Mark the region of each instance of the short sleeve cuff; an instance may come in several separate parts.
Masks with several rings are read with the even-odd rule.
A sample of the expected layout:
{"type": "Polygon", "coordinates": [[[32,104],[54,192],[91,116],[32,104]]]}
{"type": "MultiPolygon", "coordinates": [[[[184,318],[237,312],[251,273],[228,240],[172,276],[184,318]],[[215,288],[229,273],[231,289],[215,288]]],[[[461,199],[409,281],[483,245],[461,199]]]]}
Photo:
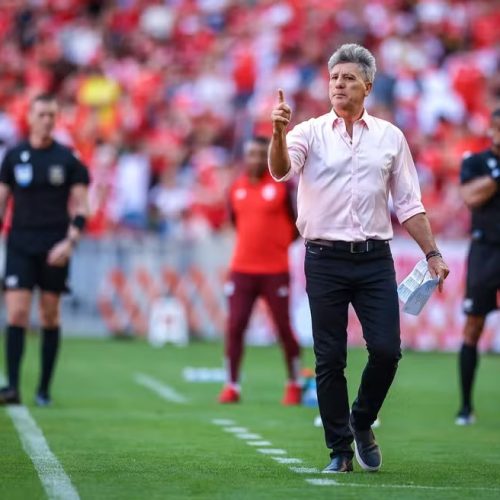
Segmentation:
{"type": "Polygon", "coordinates": [[[400,224],[402,224],[414,216],[420,214],[424,214],[427,212],[422,204],[418,205],[420,206],[416,206],[411,209],[407,209],[403,211],[396,211],[396,215],[400,224]]]}
{"type": "Polygon", "coordinates": [[[280,177],[275,176],[269,166],[269,171],[271,176],[275,181],[280,182],[285,182],[292,178],[294,174],[293,168],[290,168],[286,174],[284,176],[280,177]]]}

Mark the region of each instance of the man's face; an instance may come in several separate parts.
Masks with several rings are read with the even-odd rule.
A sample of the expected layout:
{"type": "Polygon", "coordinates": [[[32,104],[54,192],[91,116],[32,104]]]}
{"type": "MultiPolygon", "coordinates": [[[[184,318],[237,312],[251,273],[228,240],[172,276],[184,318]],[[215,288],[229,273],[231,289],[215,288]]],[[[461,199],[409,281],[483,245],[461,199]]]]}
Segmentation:
{"type": "Polygon", "coordinates": [[[491,122],[490,131],[491,136],[493,145],[496,149],[500,149],[500,117],[494,117],[491,122]]]}
{"type": "Polygon", "coordinates": [[[54,128],[57,114],[57,103],[54,101],[34,101],[31,106],[28,117],[31,133],[32,133],[42,138],[50,137],[54,128]]]}
{"type": "Polygon", "coordinates": [[[366,82],[359,66],[355,63],[339,63],[333,67],[330,73],[329,88],[329,97],[334,110],[339,111],[357,110],[363,106],[364,100],[370,93],[372,86],[371,82],[366,82]]]}
{"type": "Polygon", "coordinates": [[[248,173],[259,176],[262,175],[267,168],[267,146],[258,142],[250,141],[245,145],[244,152],[244,163],[248,173]]]}

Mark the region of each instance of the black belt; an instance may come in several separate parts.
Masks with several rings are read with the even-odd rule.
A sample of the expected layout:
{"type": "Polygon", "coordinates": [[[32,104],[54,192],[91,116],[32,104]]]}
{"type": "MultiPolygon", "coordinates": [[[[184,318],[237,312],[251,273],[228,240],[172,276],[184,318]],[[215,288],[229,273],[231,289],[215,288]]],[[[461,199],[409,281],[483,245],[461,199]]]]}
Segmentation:
{"type": "Polygon", "coordinates": [[[385,240],[377,240],[371,239],[364,241],[353,242],[341,241],[334,241],[318,239],[313,240],[306,240],[306,244],[310,244],[318,246],[323,246],[347,252],[354,254],[370,252],[374,250],[386,247],[389,245],[389,241],[385,240]]]}

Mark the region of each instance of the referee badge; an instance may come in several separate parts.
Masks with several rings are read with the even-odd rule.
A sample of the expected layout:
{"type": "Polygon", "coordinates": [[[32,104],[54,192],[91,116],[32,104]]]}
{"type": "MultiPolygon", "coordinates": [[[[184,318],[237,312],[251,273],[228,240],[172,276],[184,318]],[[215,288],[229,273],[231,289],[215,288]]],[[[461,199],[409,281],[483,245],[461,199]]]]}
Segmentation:
{"type": "Polygon", "coordinates": [[[49,167],[48,174],[49,181],[51,185],[58,186],[64,184],[65,180],[65,174],[64,167],[61,165],[53,165],[49,167]]]}
{"type": "Polygon", "coordinates": [[[490,169],[493,170],[497,167],[497,160],[494,158],[491,157],[487,159],[487,164],[490,169]]]}
{"type": "Polygon", "coordinates": [[[28,163],[21,163],[14,166],[14,173],[15,179],[18,185],[22,187],[26,187],[32,182],[33,176],[33,169],[32,164],[28,163]]]}

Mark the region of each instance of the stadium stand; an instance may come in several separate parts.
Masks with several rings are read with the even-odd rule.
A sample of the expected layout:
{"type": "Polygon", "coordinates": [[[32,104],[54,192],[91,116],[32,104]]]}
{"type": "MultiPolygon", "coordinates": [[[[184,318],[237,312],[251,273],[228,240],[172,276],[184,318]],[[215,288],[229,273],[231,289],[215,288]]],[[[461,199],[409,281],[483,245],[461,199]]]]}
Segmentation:
{"type": "Polygon", "coordinates": [[[379,69],[369,108],[372,114],[395,121],[406,133],[419,170],[424,196],[436,233],[448,237],[464,236],[469,220],[456,191],[459,163],[463,153],[484,147],[488,112],[500,99],[500,83],[498,50],[500,15],[495,2],[484,0],[374,0],[368,3],[339,0],[183,0],[172,1],[134,0],[99,1],[95,0],[3,0],[0,7],[0,37],[2,61],[0,68],[0,153],[27,130],[23,119],[30,97],[44,90],[56,93],[62,111],[57,133],[60,140],[74,145],[93,172],[91,234],[97,237],[112,232],[154,231],[169,237],[198,238],[226,228],[225,191],[235,172],[242,142],[253,133],[270,133],[269,115],[277,86],[282,86],[295,110],[295,121],[326,111],[325,88],[327,79],[326,60],[337,44],[353,40],[363,44],[376,53],[379,69]]]}

